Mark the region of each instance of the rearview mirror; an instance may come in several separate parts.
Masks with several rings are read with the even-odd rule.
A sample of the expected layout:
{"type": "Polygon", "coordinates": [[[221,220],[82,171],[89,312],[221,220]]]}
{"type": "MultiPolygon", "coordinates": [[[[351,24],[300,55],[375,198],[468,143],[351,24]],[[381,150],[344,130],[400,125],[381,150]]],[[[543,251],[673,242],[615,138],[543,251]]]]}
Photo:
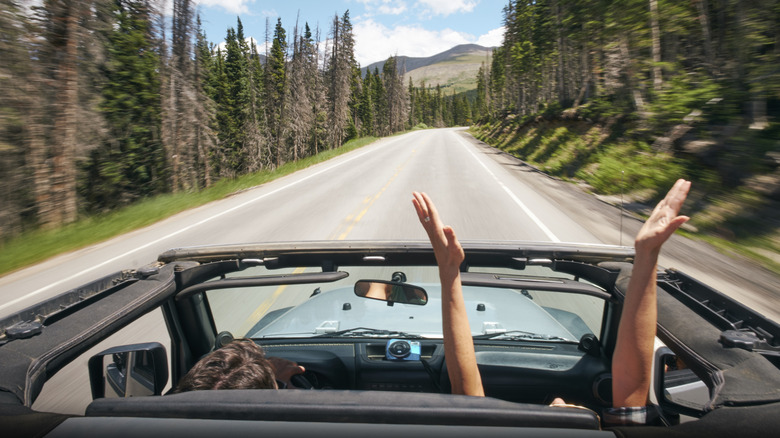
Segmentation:
{"type": "Polygon", "coordinates": [[[164,346],[156,342],[113,347],[90,358],[88,363],[92,395],[93,399],[102,398],[133,397],[140,396],[161,395],[168,380],[168,369],[167,354],[164,346]]]}
{"type": "Polygon", "coordinates": [[[397,303],[419,305],[425,305],[428,301],[428,296],[426,292],[423,288],[405,283],[377,280],[361,280],[356,282],[354,289],[355,294],[360,297],[373,299],[388,302],[388,306],[397,303]]]}

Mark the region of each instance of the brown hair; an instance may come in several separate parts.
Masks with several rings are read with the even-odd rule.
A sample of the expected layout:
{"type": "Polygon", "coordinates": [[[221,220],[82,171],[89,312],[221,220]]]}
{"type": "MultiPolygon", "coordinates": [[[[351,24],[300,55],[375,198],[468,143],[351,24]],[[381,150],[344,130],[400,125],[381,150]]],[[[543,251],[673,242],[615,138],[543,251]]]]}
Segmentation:
{"type": "Polygon", "coordinates": [[[265,357],[262,349],[252,341],[248,339],[238,339],[212,352],[198,361],[180,381],[175,389],[174,393],[196,390],[229,389],[277,389],[273,368],[265,357]]]}

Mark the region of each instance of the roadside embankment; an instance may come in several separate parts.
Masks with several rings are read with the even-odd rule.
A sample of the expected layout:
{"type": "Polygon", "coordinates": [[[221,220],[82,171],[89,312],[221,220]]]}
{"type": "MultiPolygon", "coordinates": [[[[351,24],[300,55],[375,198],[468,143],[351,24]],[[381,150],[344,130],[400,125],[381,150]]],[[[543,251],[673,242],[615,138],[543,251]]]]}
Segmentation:
{"type": "Polygon", "coordinates": [[[780,143],[776,140],[778,127],[758,131],[740,126],[723,127],[716,136],[709,130],[710,139],[701,140],[702,131],[676,126],[666,137],[651,139],[638,130],[634,124],[611,120],[596,122],[585,119],[570,111],[557,117],[539,117],[521,120],[510,116],[503,120],[474,125],[470,131],[476,138],[520,159],[551,176],[575,183],[605,201],[642,215],[663,195],[676,179],[682,177],[692,180],[694,186],[685,209],[692,219],[685,229],[689,236],[706,241],[726,253],[734,253],[746,256],[780,275],[780,143]]]}

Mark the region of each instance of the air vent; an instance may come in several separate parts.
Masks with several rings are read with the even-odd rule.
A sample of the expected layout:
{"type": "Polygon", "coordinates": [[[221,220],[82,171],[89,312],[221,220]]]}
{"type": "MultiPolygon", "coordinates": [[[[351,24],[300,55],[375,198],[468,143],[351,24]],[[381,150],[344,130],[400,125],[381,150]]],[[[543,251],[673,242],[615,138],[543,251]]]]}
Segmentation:
{"type": "Polygon", "coordinates": [[[601,403],[605,405],[611,406],[612,402],[612,374],[602,374],[597,377],[594,381],[593,386],[593,394],[596,399],[601,403]]]}

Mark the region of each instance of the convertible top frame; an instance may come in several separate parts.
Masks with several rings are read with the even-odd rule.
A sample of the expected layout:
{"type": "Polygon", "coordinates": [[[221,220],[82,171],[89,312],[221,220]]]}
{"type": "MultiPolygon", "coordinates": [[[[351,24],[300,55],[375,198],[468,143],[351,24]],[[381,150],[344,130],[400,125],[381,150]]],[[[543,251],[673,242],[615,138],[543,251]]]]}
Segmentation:
{"type": "MultiPolygon", "coordinates": [[[[102,340],[144,314],[161,306],[171,308],[175,296],[186,288],[223,274],[262,264],[270,269],[304,266],[320,267],[324,273],[335,273],[340,265],[436,265],[433,252],[428,242],[304,242],[188,248],[174,249],[161,254],[157,263],[132,271],[123,271],[54,297],[0,321],[0,358],[4,371],[0,377],[0,419],[12,419],[14,425],[25,420],[31,429],[40,430],[67,417],[37,413],[30,409],[44,382],[66,364],[102,340]],[[8,329],[21,323],[37,323],[41,327],[30,337],[9,335],[8,329]],[[44,425],[42,419],[52,420],[44,425]]],[[[728,427],[750,435],[754,430],[770,434],[780,428],[780,418],[776,414],[780,397],[780,369],[759,351],[724,347],[720,340],[723,329],[732,327],[753,330],[771,347],[777,343],[778,328],[761,315],[752,313],[736,302],[726,302],[726,312],[720,312],[712,291],[673,270],[659,277],[659,336],[703,378],[711,390],[710,412],[699,421],[669,428],[668,433],[697,431],[707,435],[709,424],[728,427]],[[728,316],[731,326],[720,326],[708,312],[728,316]],[[699,309],[678,292],[683,291],[710,311],[699,309]],[[745,418],[754,419],[746,427],[745,418]]],[[[463,242],[466,258],[462,270],[468,273],[471,266],[492,266],[518,269],[538,264],[585,279],[604,289],[614,307],[611,318],[618,318],[634,255],[633,249],[624,247],[528,242],[463,242]]],[[[658,434],[665,431],[657,428],[620,429],[622,435],[658,434]]]]}

